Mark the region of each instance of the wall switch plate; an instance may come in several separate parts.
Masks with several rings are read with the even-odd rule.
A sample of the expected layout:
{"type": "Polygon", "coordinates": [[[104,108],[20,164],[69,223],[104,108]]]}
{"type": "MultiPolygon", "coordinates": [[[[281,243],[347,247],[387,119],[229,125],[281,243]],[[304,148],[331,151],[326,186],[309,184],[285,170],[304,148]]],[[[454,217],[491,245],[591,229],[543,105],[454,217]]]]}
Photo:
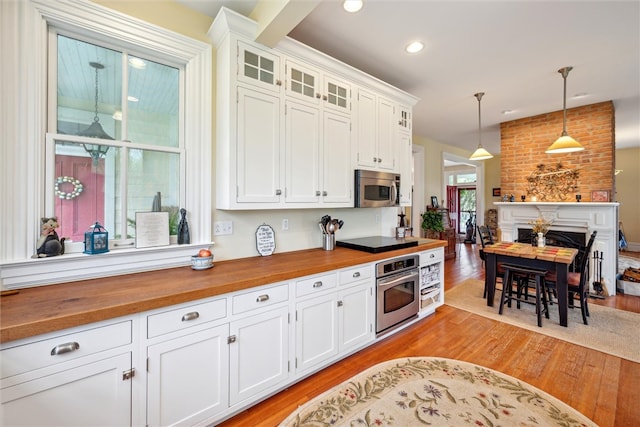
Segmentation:
{"type": "Polygon", "coordinates": [[[282,230],[288,230],[289,228],[289,224],[288,219],[283,219],[282,222],[282,230]]]}
{"type": "Polygon", "coordinates": [[[217,221],[215,222],[214,223],[214,235],[229,235],[233,234],[233,228],[232,221],[217,221]]]}

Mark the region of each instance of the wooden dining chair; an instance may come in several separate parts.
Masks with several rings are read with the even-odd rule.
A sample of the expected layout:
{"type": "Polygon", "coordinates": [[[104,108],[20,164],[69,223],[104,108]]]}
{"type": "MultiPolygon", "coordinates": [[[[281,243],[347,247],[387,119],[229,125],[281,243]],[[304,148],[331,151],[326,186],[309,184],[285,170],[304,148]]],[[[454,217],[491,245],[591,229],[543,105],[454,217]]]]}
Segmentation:
{"type": "MultiPolygon", "coordinates": [[[[484,265],[486,259],[486,255],[484,252],[484,248],[488,245],[494,244],[495,243],[489,227],[487,226],[476,226],[477,234],[480,239],[481,247],[479,251],[479,255],[484,265]]],[[[496,278],[500,278],[502,280],[504,277],[504,270],[502,267],[501,263],[498,263],[496,270],[496,278]]],[[[486,298],[487,294],[486,283],[483,294],[483,298],[486,298]]]]}
{"type": "MultiPolygon", "coordinates": [[[[589,309],[588,311],[589,279],[589,260],[597,231],[593,231],[586,246],[579,248],[576,257],[577,267],[576,271],[569,271],[567,279],[569,296],[569,307],[572,308],[575,306],[575,297],[577,294],[580,305],[584,325],[588,325],[589,309]]],[[[545,277],[547,289],[556,290],[557,277],[555,272],[549,272],[545,277]]]]}

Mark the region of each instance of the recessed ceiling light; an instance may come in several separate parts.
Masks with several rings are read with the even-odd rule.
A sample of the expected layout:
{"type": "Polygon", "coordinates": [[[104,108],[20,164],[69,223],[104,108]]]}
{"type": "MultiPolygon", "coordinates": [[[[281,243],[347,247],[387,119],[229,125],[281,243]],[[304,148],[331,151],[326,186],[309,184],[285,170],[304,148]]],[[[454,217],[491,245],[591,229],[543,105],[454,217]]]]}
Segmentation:
{"type": "Polygon", "coordinates": [[[584,98],[589,96],[588,93],[577,93],[571,98],[573,99],[577,99],[584,98]]]}
{"type": "Polygon", "coordinates": [[[133,96],[129,96],[127,97],[128,101],[134,102],[138,102],[139,100],[139,99],[133,96]]]}
{"type": "Polygon", "coordinates": [[[144,69],[146,68],[146,64],[142,59],[134,57],[130,57],[128,61],[130,65],[134,68],[139,69],[144,69]]]}
{"type": "Polygon", "coordinates": [[[501,114],[506,115],[513,114],[514,112],[514,110],[506,109],[501,111],[501,114]]]}
{"type": "Polygon", "coordinates": [[[343,7],[345,11],[352,13],[358,12],[363,6],[363,1],[361,0],[345,0],[343,3],[343,7]]]}
{"type": "Polygon", "coordinates": [[[424,45],[422,42],[418,41],[414,41],[407,45],[405,49],[407,53],[416,53],[424,49],[424,45]]]}

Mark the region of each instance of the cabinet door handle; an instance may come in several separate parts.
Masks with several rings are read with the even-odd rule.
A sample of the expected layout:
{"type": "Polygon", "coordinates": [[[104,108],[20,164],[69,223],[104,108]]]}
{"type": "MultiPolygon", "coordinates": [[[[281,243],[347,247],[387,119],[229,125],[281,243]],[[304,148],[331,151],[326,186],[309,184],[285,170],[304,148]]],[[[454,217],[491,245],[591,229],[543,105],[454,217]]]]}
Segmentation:
{"type": "Polygon", "coordinates": [[[343,306],[343,302],[344,301],[341,300],[337,301],[337,305],[338,307],[342,307],[343,306]]]}
{"type": "Polygon", "coordinates": [[[183,322],[188,321],[194,320],[199,318],[199,313],[197,312],[189,312],[182,316],[182,319],[181,319],[183,322]]]}
{"type": "Polygon", "coordinates": [[[56,346],[51,350],[51,354],[52,356],[59,355],[71,352],[78,350],[80,346],[78,342],[69,342],[67,343],[61,344],[56,346]]]}
{"type": "Polygon", "coordinates": [[[360,272],[354,272],[352,277],[355,278],[360,277],[360,272]]]}
{"type": "Polygon", "coordinates": [[[315,192],[316,197],[317,196],[320,196],[321,194],[321,193],[319,190],[315,192]]]}
{"type": "Polygon", "coordinates": [[[318,281],[313,284],[313,288],[319,288],[323,286],[323,282],[322,281],[318,281]]]}
{"type": "Polygon", "coordinates": [[[233,335],[228,337],[227,342],[229,344],[236,342],[237,338],[235,335],[233,335]]]}
{"type": "Polygon", "coordinates": [[[280,189],[276,189],[275,193],[276,195],[280,195],[282,194],[282,190],[280,189]]]}
{"type": "Polygon", "coordinates": [[[327,196],[328,195],[327,191],[323,191],[322,194],[322,196],[327,196]]]}
{"type": "Polygon", "coordinates": [[[270,299],[268,294],[264,294],[257,297],[256,302],[264,302],[270,299]]]}

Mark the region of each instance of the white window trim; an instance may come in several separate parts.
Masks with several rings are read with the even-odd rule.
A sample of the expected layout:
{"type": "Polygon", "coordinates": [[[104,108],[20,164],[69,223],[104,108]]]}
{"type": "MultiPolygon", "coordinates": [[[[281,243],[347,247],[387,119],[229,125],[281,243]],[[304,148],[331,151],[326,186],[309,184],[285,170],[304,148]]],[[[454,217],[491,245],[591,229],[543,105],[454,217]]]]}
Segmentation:
{"type": "Polygon", "coordinates": [[[191,256],[199,248],[211,245],[211,228],[212,158],[211,135],[212,105],[212,49],[210,45],[167,30],[85,0],[29,0],[14,2],[0,2],[0,30],[3,64],[0,68],[0,83],[2,90],[0,125],[2,132],[0,147],[0,248],[0,280],[3,289],[20,288],[157,269],[189,265],[191,256]],[[185,63],[185,101],[184,110],[186,179],[185,206],[187,210],[192,244],[157,248],[120,250],[98,255],[71,254],[49,258],[31,259],[39,233],[40,217],[54,214],[45,210],[45,141],[47,110],[47,46],[48,24],[79,33],[117,40],[152,52],[161,57],[185,63]]]}

